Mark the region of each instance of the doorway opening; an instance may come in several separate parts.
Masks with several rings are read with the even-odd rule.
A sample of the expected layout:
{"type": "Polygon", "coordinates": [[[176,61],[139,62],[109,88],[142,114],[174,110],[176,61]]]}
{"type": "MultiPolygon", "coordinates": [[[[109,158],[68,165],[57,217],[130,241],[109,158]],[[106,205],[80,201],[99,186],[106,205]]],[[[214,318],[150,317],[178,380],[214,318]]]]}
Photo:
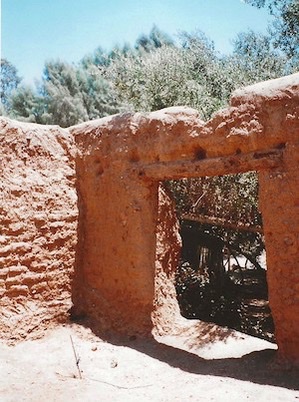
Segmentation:
{"type": "Polygon", "coordinates": [[[166,183],[176,203],[176,211],[180,224],[180,233],[182,240],[182,246],[180,262],[176,271],[175,280],[176,295],[182,316],[189,319],[197,319],[236,329],[242,332],[274,342],[274,326],[268,300],[266,256],[262,228],[262,218],[258,208],[258,180],[255,171],[243,174],[175,180],[166,183]]]}

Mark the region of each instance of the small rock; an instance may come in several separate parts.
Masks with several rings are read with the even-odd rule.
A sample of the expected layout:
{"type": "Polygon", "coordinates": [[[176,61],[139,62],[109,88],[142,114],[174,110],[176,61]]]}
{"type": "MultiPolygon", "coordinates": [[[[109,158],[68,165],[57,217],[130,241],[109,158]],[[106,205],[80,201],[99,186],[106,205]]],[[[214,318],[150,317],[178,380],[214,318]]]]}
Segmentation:
{"type": "Polygon", "coordinates": [[[111,368],[116,368],[118,366],[118,362],[114,359],[113,359],[110,364],[111,368]]]}

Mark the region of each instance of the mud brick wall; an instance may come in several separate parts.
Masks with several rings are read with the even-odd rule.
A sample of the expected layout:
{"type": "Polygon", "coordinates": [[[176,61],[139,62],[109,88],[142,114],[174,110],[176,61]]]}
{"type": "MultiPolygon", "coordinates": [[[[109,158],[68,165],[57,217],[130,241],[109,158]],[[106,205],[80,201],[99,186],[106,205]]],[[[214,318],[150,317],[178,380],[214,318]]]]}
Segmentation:
{"type": "Polygon", "coordinates": [[[17,122],[2,118],[0,122],[0,336],[11,339],[18,339],[34,330],[36,334],[51,322],[64,319],[71,305],[70,294],[70,283],[74,266],[77,222],[77,198],[75,188],[75,177],[73,147],[73,140],[68,131],[52,126],[42,126],[17,122]]]}
{"type": "Polygon", "coordinates": [[[232,96],[230,106],[220,111],[207,122],[202,121],[196,111],[185,107],[174,107],[155,112],[117,115],[81,124],[65,130],[52,126],[41,126],[0,119],[0,336],[12,339],[17,339],[33,331],[38,333],[55,320],[65,320],[72,302],[73,316],[86,317],[97,332],[109,331],[130,334],[150,334],[155,325],[157,332],[168,332],[178,315],[173,284],[173,277],[179,254],[179,241],[173,208],[166,195],[161,193],[160,182],[169,179],[223,175],[254,170],[259,171],[260,189],[260,208],[263,216],[267,256],[269,299],[274,319],[279,358],[299,365],[299,302],[298,295],[299,223],[298,204],[299,172],[298,168],[299,140],[299,74],[261,83],[236,91],[232,96]]]}
{"type": "Polygon", "coordinates": [[[261,212],[264,217],[270,303],[274,319],[280,359],[299,364],[298,309],[298,216],[297,212],[298,196],[299,77],[299,73],[288,77],[261,83],[237,91],[232,95],[230,107],[220,111],[207,122],[200,120],[197,112],[188,108],[176,107],[146,114],[137,113],[113,116],[86,123],[70,128],[78,148],[77,159],[77,187],[79,199],[78,253],[72,294],[74,306],[73,311],[80,316],[87,316],[95,329],[100,332],[106,330],[123,333],[150,334],[154,324],[150,319],[151,312],[155,325],[167,330],[170,323],[163,315],[176,316],[176,306],[172,303],[167,303],[167,287],[173,295],[167,268],[167,261],[176,261],[175,250],[178,244],[171,229],[175,224],[158,202],[159,183],[164,180],[188,177],[212,176],[244,172],[254,170],[260,172],[260,185],[261,212]],[[175,243],[174,251],[168,244],[167,234],[175,243]],[[160,218],[163,214],[168,222],[164,227],[160,218]],[[272,179],[279,176],[277,172],[281,172],[281,179],[272,179]]]}
{"type": "Polygon", "coordinates": [[[156,232],[156,256],[155,267],[154,290],[154,299],[152,316],[152,320],[154,329],[154,333],[163,335],[173,331],[180,326],[181,316],[179,307],[176,296],[175,281],[175,274],[180,261],[182,240],[179,234],[179,224],[175,210],[175,204],[167,190],[161,185],[158,192],[158,214],[156,232]]]}
{"type": "Polygon", "coordinates": [[[292,361],[295,357],[299,363],[299,325],[298,321],[299,313],[299,171],[299,131],[297,135],[298,140],[287,144],[284,153],[284,165],[271,172],[264,172],[259,174],[260,194],[260,206],[263,212],[264,231],[266,242],[268,271],[267,276],[272,313],[274,319],[276,336],[279,343],[279,352],[282,359],[292,361]]]}

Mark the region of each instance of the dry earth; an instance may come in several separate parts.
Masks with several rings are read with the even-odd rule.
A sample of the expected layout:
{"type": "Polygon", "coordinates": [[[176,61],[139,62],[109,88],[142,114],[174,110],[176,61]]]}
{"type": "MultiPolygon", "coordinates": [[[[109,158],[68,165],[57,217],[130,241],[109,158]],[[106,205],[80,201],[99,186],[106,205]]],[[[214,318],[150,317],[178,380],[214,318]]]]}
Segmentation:
{"type": "Polygon", "coordinates": [[[8,346],[4,343],[0,343],[0,402],[38,402],[42,401],[57,402],[86,402],[91,401],[112,402],[141,402],[152,401],[156,402],[193,401],[270,401],[293,402],[299,399],[298,372],[291,371],[281,372],[274,363],[276,345],[214,324],[206,324],[196,320],[190,321],[182,319],[181,329],[174,335],[152,339],[101,339],[84,326],[72,323],[61,325],[45,332],[43,337],[39,339],[23,341],[14,346],[8,346]],[[82,378],[80,380],[72,346],[72,341],[79,359],[82,378]]]}

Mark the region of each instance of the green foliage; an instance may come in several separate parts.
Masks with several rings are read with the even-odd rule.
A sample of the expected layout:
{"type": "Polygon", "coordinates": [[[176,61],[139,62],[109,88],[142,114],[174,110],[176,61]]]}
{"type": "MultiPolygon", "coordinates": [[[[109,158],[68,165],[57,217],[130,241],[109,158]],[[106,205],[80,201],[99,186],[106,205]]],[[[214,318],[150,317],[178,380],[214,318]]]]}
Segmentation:
{"type": "Polygon", "coordinates": [[[83,57],[80,63],[83,69],[88,69],[89,66],[98,66],[96,67],[102,66],[107,64],[107,56],[103,49],[100,47],[99,47],[91,54],[89,54],[83,57]]]}
{"type": "Polygon", "coordinates": [[[214,226],[210,223],[205,223],[203,218],[201,225],[202,230],[221,238],[238,254],[251,255],[254,261],[262,252],[264,247],[263,238],[259,233],[237,230],[237,226],[253,226],[262,227],[262,221],[261,215],[258,209],[258,179],[255,172],[249,172],[244,174],[230,175],[168,181],[167,185],[174,197],[176,204],[178,217],[182,220],[186,216],[191,216],[195,219],[198,217],[204,217],[212,218],[216,221],[223,222],[223,226],[214,226]]]}
{"type": "Polygon", "coordinates": [[[11,108],[10,117],[24,121],[42,124],[47,124],[50,120],[50,116],[46,115],[45,108],[44,98],[36,94],[30,86],[20,86],[17,90],[13,92],[10,98],[11,108]]]}
{"type": "Polygon", "coordinates": [[[164,46],[152,52],[146,53],[142,56],[135,54],[124,55],[120,53],[117,58],[110,65],[104,73],[107,78],[112,82],[120,98],[125,104],[130,105],[136,110],[143,111],[149,111],[161,109],[172,105],[187,104],[194,106],[198,103],[198,99],[204,96],[202,87],[197,84],[193,79],[180,49],[167,46],[164,46]]]}
{"type": "Polygon", "coordinates": [[[116,98],[110,83],[103,79],[95,65],[86,59],[79,67],[76,67],[64,62],[59,61],[46,63],[42,80],[38,87],[35,90],[30,87],[20,87],[11,94],[11,101],[12,109],[10,115],[14,118],[22,120],[45,124],[57,124],[64,128],[88,120],[103,117],[107,115],[117,113],[121,108],[116,98]]]}
{"type": "Polygon", "coordinates": [[[135,45],[135,49],[137,49],[141,54],[144,52],[150,52],[156,49],[166,46],[173,46],[174,42],[172,38],[168,35],[160,30],[159,29],[158,27],[154,25],[149,35],[142,34],[137,40],[135,45]]]}
{"type": "Polygon", "coordinates": [[[43,81],[43,91],[47,108],[47,113],[51,116],[53,123],[58,124],[64,127],[70,126],[74,124],[88,120],[88,115],[84,106],[82,94],[80,90],[80,86],[75,68],[69,64],[58,61],[59,62],[48,62],[45,67],[43,81]]]}
{"type": "Polygon", "coordinates": [[[186,105],[198,109],[204,118],[209,118],[211,114],[225,104],[233,87],[231,80],[225,74],[223,63],[219,60],[211,42],[201,33],[191,35],[184,33],[180,35],[181,45],[177,46],[170,44],[162,44],[151,51],[143,52],[131,52],[127,53],[119,52],[108,66],[101,68],[101,72],[113,85],[122,102],[135,110],[144,111],[151,111],[177,105],[186,105]]]}
{"type": "Polygon", "coordinates": [[[234,48],[233,55],[227,58],[228,66],[233,66],[231,74],[237,78],[239,86],[246,85],[257,82],[276,78],[291,73],[292,71],[287,64],[287,58],[272,47],[270,37],[265,35],[257,34],[252,31],[239,33],[234,42],[234,48]]]}
{"type": "Polygon", "coordinates": [[[299,62],[299,0],[294,0],[288,2],[286,1],[284,5],[281,5],[280,12],[280,17],[282,18],[277,18],[273,25],[272,33],[274,34],[274,45],[282,49],[286,54],[289,57],[296,59],[297,63],[299,62]]]}
{"type": "Polygon", "coordinates": [[[94,119],[114,114],[122,110],[122,107],[117,99],[111,84],[100,75],[97,67],[93,65],[89,65],[84,69],[79,69],[77,73],[77,77],[81,94],[82,94],[83,104],[89,119],[94,119]]]}
{"type": "Polygon", "coordinates": [[[299,0],[246,0],[246,2],[259,8],[263,7],[267,7],[274,19],[270,26],[270,37],[274,46],[280,49],[291,59],[290,64],[298,68],[299,58],[299,0]]]}
{"type": "Polygon", "coordinates": [[[18,75],[16,67],[9,62],[5,59],[1,59],[0,70],[0,89],[1,109],[1,114],[10,111],[11,107],[10,100],[10,96],[14,89],[16,89],[21,81],[21,79],[18,75]]]}
{"type": "Polygon", "coordinates": [[[179,216],[186,214],[196,214],[214,217],[220,220],[229,221],[236,224],[241,223],[245,224],[249,221],[254,225],[261,225],[261,218],[257,208],[258,194],[258,180],[257,175],[253,172],[242,174],[230,175],[179,180],[179,181],[170,181],[169,186],[177,202],[179,216]]]}

